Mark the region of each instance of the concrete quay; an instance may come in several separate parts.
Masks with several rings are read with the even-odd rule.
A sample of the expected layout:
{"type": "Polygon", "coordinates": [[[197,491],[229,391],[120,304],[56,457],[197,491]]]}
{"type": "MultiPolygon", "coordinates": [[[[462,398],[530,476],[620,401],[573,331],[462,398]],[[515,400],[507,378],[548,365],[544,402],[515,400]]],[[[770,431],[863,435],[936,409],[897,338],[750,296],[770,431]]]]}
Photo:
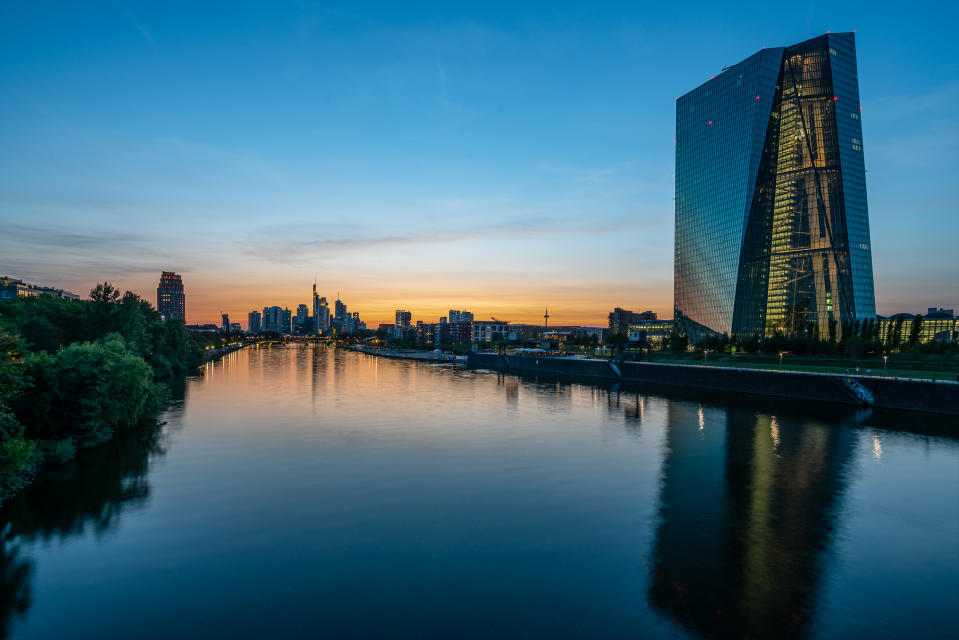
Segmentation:
{"type": "Polygon", "coordinates": [[[532,355],[515,355],[475,352],[469,354],[467,363],[470,367],[510,371],[522,374],[544,374],[574,377],[599,381],[665,385],[740,394],[748,394],[837,403],[878,408],[959,415],[959,382],[918,380],[874,376],[803,372],[640,362],[619,362],[602,359],[532,355]]]}

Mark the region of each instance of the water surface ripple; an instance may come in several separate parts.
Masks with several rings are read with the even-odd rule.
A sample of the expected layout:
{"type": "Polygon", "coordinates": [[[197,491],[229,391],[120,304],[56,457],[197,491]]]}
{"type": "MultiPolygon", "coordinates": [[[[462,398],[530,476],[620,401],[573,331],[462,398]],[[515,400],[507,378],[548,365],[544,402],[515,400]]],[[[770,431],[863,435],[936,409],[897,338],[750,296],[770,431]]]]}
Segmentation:
{"type": "Polygon", "coordinates": [[[3,509],[2,630],[15,638],[324,637],[334,638],[949,637],[955,633],[959,583],[959,442],[951,419],[636,388],[618,388],[386,359],[321,346],[293,345],[279,348],[248,348],[207,366],[166,414],[163,428],[132,433],[48,473],[3,509]]]}

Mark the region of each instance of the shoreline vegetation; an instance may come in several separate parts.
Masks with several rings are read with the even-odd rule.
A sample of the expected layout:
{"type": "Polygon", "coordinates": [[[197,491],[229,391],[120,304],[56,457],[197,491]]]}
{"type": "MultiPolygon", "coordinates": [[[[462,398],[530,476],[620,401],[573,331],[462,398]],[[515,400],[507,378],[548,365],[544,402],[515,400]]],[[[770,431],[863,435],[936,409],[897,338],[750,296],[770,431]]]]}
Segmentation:
{"type": "Polygon", "coordinates": [[[45,296],[0,300],[0,505],[45,468],[71,460],[79,449],[93,447],[112,440],[118,433],[155,420],[170,396],[169,383],[196,370],[212,353],[224,349],[221,336],[191,334],[181,320],[164,320],[150,303],[129,291],[123,294],[107,282],[92,288],[89,300],[74,300],[45,296]]]}

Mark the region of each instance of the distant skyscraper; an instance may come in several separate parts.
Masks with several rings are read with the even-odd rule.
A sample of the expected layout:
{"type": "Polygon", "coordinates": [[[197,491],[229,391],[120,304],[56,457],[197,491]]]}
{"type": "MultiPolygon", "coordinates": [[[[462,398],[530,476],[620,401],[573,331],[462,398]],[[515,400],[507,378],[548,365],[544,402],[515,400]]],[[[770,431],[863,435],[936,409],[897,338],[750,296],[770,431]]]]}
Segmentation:
{"type": "Polygon", "coordinates": [[[404,310],[395,310],[395,327],[399,329],[409,329],[411,325],[411,312],[404,310]]]}
{"type": "Polygon", "coordinates": [[[309,307],[305,304],[299,304],[297,308],[294,324],[294,330],[298,333],[307,333],[309,328],[309,307]]]}
{"type": "Polygon", "coordinates": [[[224,313],[222,316],[221,329],[225,332],[229,332],[231,326],[230,323],[228,314],[224,313]]]}
{"type": "Polygon", "coordinates": [[[281,328],[279,332],[286,334],[292,333],[292,313],[290,309],[284,308],[281,315],[281,328]]]}
{"type": "Polygon", "coordinates": [[[451,323],[472,323],[474,318],[473,313],[463,310],[454,310],[449,310],[448,321],[451,323]]]}
{"type": "Polygon", "coordinates": [[[321,299],[317,292],[316,280],[314,282],[312,292],[312,333],[317,334],[323,332],[323,327],[321,317],[322,313],[320,307],[321,299]]]}
{"type": "Polygon", "coordinates": [[[814,330],[824,337],[842,322],[875,318],[875,308],[854,33],[833,33],[792,46],[760,50],[677,100],[674,299],[677,328],[695,338],[712,332],[742,335],[766,335],[814,330]]]}
{"type": "Polygon", "coordinates": [[[251,311],[248,315],[248,332],[251,334],[255,334],[260,333],[261,329],[261,316],[260,312],[256,311],[251,311]]]}
{"type": "Polygon", "coordinates": [[[321,333],[330,328],[330,309],[326,297],[317,297],[314,292],[314,329],[316,333],[321,333]]]}
{"type": "Polygon", "coordinates": [[[341,300],[337,299],[334,304],[334,318],[341,326],[344,321],[347,314],[347,307],[341,300]]]}
{"type": "Polygon", "coordinates": [[[265,332],[284,333],[283,323],[284,319],[284,310],[278,306],[265,307],[263,311],[262,330],[265,332]]]}
{"type": "Polygon", "coordinates": [[[163,271],[157,290],[157,310],[166,319],[178,319],[185,320],[185,298],[184,289],[181,277],[174,272],[163,271]]]}

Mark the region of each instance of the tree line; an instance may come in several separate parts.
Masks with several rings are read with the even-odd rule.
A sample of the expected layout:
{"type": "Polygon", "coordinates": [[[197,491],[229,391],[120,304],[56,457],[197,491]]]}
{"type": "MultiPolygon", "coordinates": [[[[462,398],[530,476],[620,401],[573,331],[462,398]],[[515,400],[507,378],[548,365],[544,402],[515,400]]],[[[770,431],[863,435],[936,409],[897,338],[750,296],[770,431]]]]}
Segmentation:
{"type": "Polygon", "coordinates": [[[71,459],[78,448],[95,446],[111,439],[118,432],[156,415],[168,398],[167,380],[195,369],[203,360],[203,352],[208,344],[221,341],[217,336],[196,336],[187,331],[182,320],[164,320],[150,303],[131,292],[122,293],[107,282],[92,288],[89,300],[72,300],[47,296],[19,298],[0,301],[0,501],[22,487],[44,466],[71,459]]]}

